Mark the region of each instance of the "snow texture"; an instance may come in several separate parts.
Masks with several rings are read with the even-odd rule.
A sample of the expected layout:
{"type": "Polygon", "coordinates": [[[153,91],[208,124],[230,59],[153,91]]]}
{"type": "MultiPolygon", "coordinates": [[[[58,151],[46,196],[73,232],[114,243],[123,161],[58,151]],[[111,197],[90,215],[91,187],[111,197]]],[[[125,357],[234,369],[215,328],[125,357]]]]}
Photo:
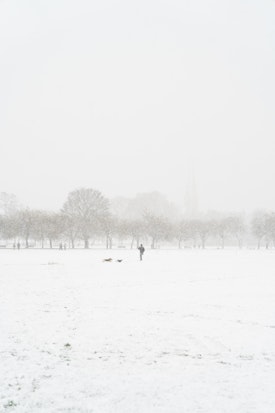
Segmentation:
{"type": "Polygon", "coordinates": [[[275,309],[275,256],[274,251],[238,250],[189,250],[175,251],[171,250],[145,251],[144,261],[140,262],[138,251],[115,250],[65,251],[36,250],[4,251],[0,252],[0,372],[0,412],[25,413],[268,413],[275,413],[275,309]],[[102,262],[110,256],[114,262],[102,262]],[[119,264],[115,259],[124,259],[119,264]]]}

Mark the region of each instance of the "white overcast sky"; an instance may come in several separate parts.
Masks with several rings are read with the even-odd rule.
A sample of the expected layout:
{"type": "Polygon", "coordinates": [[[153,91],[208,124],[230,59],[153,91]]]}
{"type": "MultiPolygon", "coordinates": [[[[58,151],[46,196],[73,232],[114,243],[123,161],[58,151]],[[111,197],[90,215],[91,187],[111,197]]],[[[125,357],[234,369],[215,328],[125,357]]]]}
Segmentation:
{"type": "Polygon", "coordinates": [[[194,168],[197,182],[200,205],[202,209],[249,210],[260,207],[275,209],[275,4],[272,0],[96,0],[0,0],[0,190],[16,194],[21,202],[34,207],[59,208],[70,190],[83,186],[99,189],[107,196],[123,195],[131,196],[138,192],[157,190],[167,195],[170,200],[182,203],[184,196],[186,183],[194,168]]]}

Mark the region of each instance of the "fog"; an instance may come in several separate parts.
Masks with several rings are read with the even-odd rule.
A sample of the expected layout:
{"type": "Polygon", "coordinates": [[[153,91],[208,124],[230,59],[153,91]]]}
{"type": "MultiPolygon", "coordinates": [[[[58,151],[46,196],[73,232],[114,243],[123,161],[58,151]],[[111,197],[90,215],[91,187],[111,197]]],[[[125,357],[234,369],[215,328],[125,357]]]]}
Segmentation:
{"type": "Polygon", "coordinates": [[[199,209],[236,210],[275,209],[274,177],[275,129],[275,81],[275,2],[270,0],[189,0],[141,0],[137,2],[104,0],[98,1],[42,0],[1,0],[0,5],[0,132],[1,141],[0,162],[0,191],[16,194],[20,201],[33,207],[60,208],[70,190],[80,187],[91,187],[102,191],[107,197],[122,196],[132,197],[139,192],[159,191],[178,204],[183,204],[186,189],[195,178],[199,209]]]}

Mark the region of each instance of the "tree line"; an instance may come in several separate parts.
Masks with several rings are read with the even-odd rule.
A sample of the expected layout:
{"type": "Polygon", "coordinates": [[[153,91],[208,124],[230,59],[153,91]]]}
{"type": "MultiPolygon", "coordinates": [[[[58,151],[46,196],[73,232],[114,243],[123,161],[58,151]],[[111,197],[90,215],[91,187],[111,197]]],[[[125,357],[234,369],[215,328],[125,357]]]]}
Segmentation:
{"type": "Polygon", "coordinates": [[[14,195],[1,193],[0,200],[1,213],[0,218],[0,233],[2,241],[2,247],[20,241],[24,247],[54,248],[60,242],[67,243],[68,247],[73,248],[81,247],[86,248],[97,245],[104,245],[108,250],[114,246],[136,248],[140,242],[145,242],[153,249],[169,244],[178,248],[205,248],[208,244],[224,249],[226,244],[235,245],[241,248],[249,243],[259,248],[263,245],[267,248],[275,245],[275,212],[258,211],[248,220],[244,214],[225,214],[214,212],[194,217],[189,217],[179,214],[174,205],[170,204],[165,197],[158,193],[141,194],[133,200],[127,200],[121,197],[110,202],[100,191],[90,188],[80,188],[69,193],[60,211],[47,211],[27,208],[19,206],[14,195]]]}

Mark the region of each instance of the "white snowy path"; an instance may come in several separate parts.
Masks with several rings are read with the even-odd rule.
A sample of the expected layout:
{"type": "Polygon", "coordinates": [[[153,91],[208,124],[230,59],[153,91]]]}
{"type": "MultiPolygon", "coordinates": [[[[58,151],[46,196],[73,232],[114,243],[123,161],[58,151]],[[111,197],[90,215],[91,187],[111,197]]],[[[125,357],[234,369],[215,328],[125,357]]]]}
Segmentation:
{"type": "Polygon", "coordinates": [[[275,413],[275,251],[206,250],[202,251],[146,251],[143,262],[139,262],[137,251],[75,251],[24,250],[20,251],[0,251],[0,412],[27,413],[156,413],[275,413]],[[122,263],[102,263],[102,257],[124,258],[122,263]]]}

